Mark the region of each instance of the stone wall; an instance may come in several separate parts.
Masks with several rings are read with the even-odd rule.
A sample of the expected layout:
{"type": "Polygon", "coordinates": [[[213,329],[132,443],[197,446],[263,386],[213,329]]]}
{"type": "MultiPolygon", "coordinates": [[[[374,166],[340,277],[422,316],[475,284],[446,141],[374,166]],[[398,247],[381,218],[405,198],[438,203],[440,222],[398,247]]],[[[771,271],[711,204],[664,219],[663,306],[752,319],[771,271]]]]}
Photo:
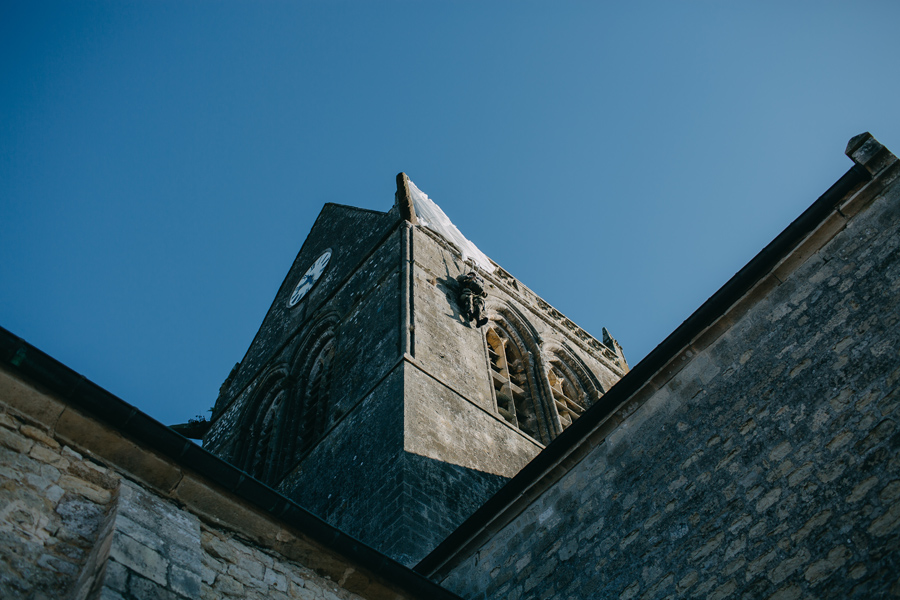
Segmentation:
{"type": "Polygon", "coordinates": [[[298,469],[283,482],[280,490],[335,526],[374,547],[381,549],[402,545],[402,528],[396,525],[403,512],[402,475],[403,434],[402,421],[403,406],[402,369],[398,366],[352,411],[330,432],[327,438],[313,449],[298,469]]]}
{"type": "Polygon", "coordinates": [[[896,164],[872,186],[884,188],[873,203],[856,215],[859,206],[843,207],[825,221],[816,236],[838,234],[811,256],[800,247],[759,287],[753,305],[698,354],[687,350],[675,359],[687,365],[666,381],[585,456],[505,526],[467,554],[442,581],[447,588],[467,598],[725,598],[873,598],[900,595],[900,428],[900,326],[900,195],[896,164]]]}
{"type": "MultiPolygon", "coordinates": [[[[280,332],[282,345],[260,346],[267,337],[260,333],[248,353],[258,373],[221,411],[205,440],[205,447],[227,460],[234,460],[247,415],[246,411],[257,398],[260,385],[274,368],[289,371],[285,412],[304,397],[304,382],[293,366],[302,360],[307,331],[323,316],[333,317],[335,331],[335,350],[324,431],[314,446],[287,460],[285,473],[266,482],[323,519],[378,549],[398,544],[399,529],[390,527],[402,501],[400,465],[403,438],[402,371],[400,367],[400,232],[384,230],[389,214],[338,207],[325,207],[261,328],[280,332]],[[331,246],[334,258],[320,281],[296,309],[285,310],[284,304],[299,276],[321,250],[331,246]]],[[[281,436],[290,419],[280,418],[273,435],[281,436]]]]}
{"type": "MultiPolygon", "coordinates": [[[[274,298],[271,306],[230,384],[230,388],[217,403],[218,410],[222,408],[253,380],[283,345],[331,299],[341,287],[346,287],[346,276],[353,272],[397,222],[397,215],[329,203],[324,206],[274,298]],[[311,265],[326,249],[332,249],[332,256],[322,276],[303,300],[292,309],[286,305],[298,281],[311,265]],[[346,235],[349,230],[354,235],[346,235]]],[[[341,303],[352,302],[357,298],[343,298],[341,303]]]]}
{"type": "MultiPolygon", "coordinates": [[[[411,564],[434,548],[544,448],[543,444],[507,422],[498,411],[492,388],[484,331],[460,315],[457,277],[470,269],[453,246],[422,226],[410,228],[411,266],[411,323],[414,334],[405,363],[404,428],[406,518],[402,535],[411,564]]],[[[598,380],[602,390],[608,390],[628,368],[624,360],[550,307],[520,282],[498,268],[493,275],[485,274],[488,314],[511,307],[525,318],[529,331],[534,331],[534,357],[544,378],[548,349],[564,346],[572,351],[598,380]]]]}
{"type": "MultiPolygon", "coordinates": [[[[459,310],[457,277],[470,269],[448,243],[425,228],[414,228],[414,324],[416,335],[413,355],[425,371],[430,373],[473,405],[493,415],[504,424],[503,420],[496,412],[486,354],[483,331],[466,322],[459,310]]],[[[586,366],[597,379],[602,392],[608,391],[628,369],[625,360],[550,306],[526,286],[498,267],[492,274],[485,274],[487,313],[492,316],[508,307],[520,314],[530,330],[535,334],[536,347],[543,354],[549,349],[565,346],[586,366]]],[[[545,370],[547,355],[536,357],[545,370]]]]}
{"type": "MultiPolygon", "coordinates": [[[[415,339],[411,347],[407,381],[409,392],[405,446],[408,451],[478,471],[511,478],[544,447],[542,440],[535,439],[508,423],[500,414],[494,397],[484,331],[461,316],[458,301],[459,285],[456,278],[470,269],[451,245],[427,229],[419,227],[412,230],[413,261],[412,310],[415,339]]],[[[490,317],[507,308],[520,315],[528,332],[533,332],[533,357],[537,365],[538,378],[546,378],[549,349],[565,347],[573,353],[598,382],[601,393],[609,390],[627,370],[624,360],[549,306],[521,283],[498,267],[492,275],[484,274],[487,296],[486,311],[490,317]]],[[[546,401],[538,380],[535,393],[546,401]]]]}
{"type": "Polygon", "coordinates": [[[229,533],[201,523],[202,558],[201,569],[202,585],[201,598],[211,600],[230,597],[252,600],[286,600],[290,599],[307,600],[349,600],[362,598],[343,589],[334,581],[318,576],[314,571],[299,564],[286,561],[278,553],[263,550],[229,533]]]}
{"type": "Polygon", "coordinates": [[[258,332],[233,378],[218,400],[212,426],[204,440],[205,446],[223,457],[231,457],[246,406],[254,400],[258,387],[267,374],[279,366],[290,370],[298,359],[304,335],[321,317],[334,316],[340,323],[334,370],[338,376],[331,392],[335,407],[331,412],[329,426],[353,408],[372,387],[393,365],[398,353],[399,291],[397,275],[400,265],[399,237],[396,233],[383,240],[390,230],[388,214],[331,205],[326,205],[282,285],[258,332]],[[332,258],[318,283],[294,309],[287,308],[287,300],[300,277],[321,252],[332,248],[332,258]],[[341,235],[345,227],[354,232],[355,236],[341,235]]]}
{"type": "Polygon", "coordinates": [[[102,465],[86,459],[78,452],[54,439],[40,424],[19,414],[3,409],[0,413],[0,597],[46,599],[62,597],[73,587],[87,564],[115,496],[119,479],[102,465]]]}
{"type": "Polygon", "coordinates": [[[49,435],[45,428],[6,408],[0,414],[0,506],[4,506],[0,515],[0,598],[102,598],[106,600],[138,599],[257,598],[323,600],[360,598],[302,565],[286,559],[273,550],[265,551],[231,531],[201,521],[196,515],[124,478],[98,461],[87,457],[49,435]]]}
{"type": "MultiPolygon", "coordinates": [[[[164,451],[136,443],[102,421],[72,407],[67,401],[18,376],[16,369],[39,351],[20,345],[10,370],[0,366],[0,598],[46,600],[54,598],[120,600],[170,600],[204,598],[261,598],[315,600],[456,598],[412,572],[341,533],[255,482],[245,482],[236,470],[89,383],[75,394],[106,415],[123,413],[141,431],[164,451]],[[190,456],[218,479],[246,492],[264,507],[242,499],[168,456],[169,451],[176,456],[190,456]]],[[[77,376],[43,356],[39,372],[49,383],[69,389],[77,376]]],[[[0,357],[6,356],[5,339],[0,357]]]]}

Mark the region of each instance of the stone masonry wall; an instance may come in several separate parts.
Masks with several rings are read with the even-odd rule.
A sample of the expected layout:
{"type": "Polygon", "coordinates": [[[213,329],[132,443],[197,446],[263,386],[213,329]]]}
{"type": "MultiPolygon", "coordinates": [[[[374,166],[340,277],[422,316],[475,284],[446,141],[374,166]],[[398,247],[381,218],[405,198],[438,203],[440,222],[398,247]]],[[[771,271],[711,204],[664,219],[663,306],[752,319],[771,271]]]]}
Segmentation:
{"type": "MultiPolygon", "coordinates": [[[[235,460],[247,407],[252,408],[271,372],[290,371],[304,347],[302,343],[315,320],[328,314],[335,322],[335,350],[328,401],[329,419],[322,436],[279,477],[269,477],[265,482],[335,526],[407,565],[415,564],[540,451],[542,445],[507,423],[496,410],[482,330],[467,325],[458,313],[455,277],[466,267],[445,241],[419,227],[397,222],[397,213],[378,213],[328,205],[322,211],[229,388],[221,397],[204,447],[227,460],[235,460]],[[322,279],[296,308],[287,310],[285,303],[297,278],[326,247],[334,253],[322,279]]],[[[588,334],[576,335],[561,322],[554,326],[532,314],[541,339],[572,345],[606,391],[623,371],[614,354],[597,344],[596,355],[586,351],[588,334]]],[[[491,283],[492,300],[520,302],[525,312],[534,311],[542,301],[506,274],[501,285],[522,291],[517,300],[491,283]]],[[[290,373],[286,403],[296,402],[302,386],[301,374],[290,373]]],[[[272,435],[278,440],[281,430],[275,425],[272,435]]]]}
{"type": "Polygon", "coordinates": [[[118,478],[107,469],[53,438],[39,424],[11,411],[3,410],[0,404],[0,598],[61,599],[75,584],[86,565],[116,493],[118,478]]]}
{"type": "Polygon", "coordinates": [[[362,598],[295,561],[242,539],[238,533],[205,521],[172,501],[131,481],[106,464],[65,444],[43,425],[6,406],[0,396],[0,598],[38,600],[100,598],[104,600],[170,600],[206,598],[329,600],[362,598]]]}
{"type": "Polygon", "coordinates": [[[802,598],[878,598],[900,595],[900,377],[900,186],[896,185],[846,224],[846,228],[781,283],[692,361],[529,507],[451,572],[442,584],[466,598],[619,598],[623,600],[663,598],[741,598],[791,600],[802,598]]]}
{"type": "MultiPolygon", "coordinates": [[[[408,357],[405,362],[403,444],[404,456],[403,489],[404,518],[392,526],[401,543],[384,549],[406,564],[415,564],[443,540],[543,449],[543,444],[507,422],[496,409],[483,329],[467,322],[458,309],[458,277],[470,268],[446,241],[424,227],[410,227],[410,255],[412,260],[410,309],[413,333],[408,357]]],[[[535,358],[541,370],[548,369],[549,350],[566,346],[592,372],[603,392],[609,389],[627,368],[609,349],[591,347],[585,340],[594,339],[571,324],[567,327],[561,314],[551,318],[550,307],[519,282],[498,268],[494,275],[485,275],[489,315],[494,307],[514,307],[535,336],[535,358]]]]}
{"type": "Polygon", "coordinates": [[[361,600],[360,596],[348,592],[330,579],[321,577],[299,564],[285,560],[275,553],[268,552],[219,529],[201,523],[202,557],[202,589],[199,597],[205,600],[214,600],[231,597],[249,600],[361,600]]]}
{"type": "Polygon", "coordinates": [[[97,558],[99,574],[94,587],[103,600],[122,600],[134,598],[158,598],[162,600],[199,597],[200,589],[200,525],[197,517],[179,508],[169,501],[162,499],[123,478],[120,484],[118,498],[106,539],[99,540],[100,550],[97,558]]]}
{"type": "Polygon", "coordinates": [[[403,518],[390,526],[395,544],[386,548],[386,553],[399,556],[398,560],[405,564],[415,565],[451,533],[470,515],[507,482],[506,478],[470,469],[448,462],[435,460],[406,451],[402,456],[403,480],[402,493],[398,499],[404,508],[403,518]]]}
{"type": "MultiPolygon", "coordinates": [[[[495,415],[500,422],[505,423],[496,410],[491,391],[491,380],[487,365],[483,330],[468,323],[460,313],[457,298],[458,291],[457,276],[469,270],[469,266],[433,233],[420,227],[414,229],[414,315],[415,335],[414,356],[422,367],[475,406],[495,415]]],[[[492,314],[504,306],[514,307],[535,333],[542,355],[552,348],[567,347],[597,379],[602,392],[607,391],[628,370],[616,355],[550,306],[530,290],[498,267],[492,275],[485,275],[487,313],[492,314]]],[[[534,358],[545,363],[549,356],[534,358]]],[[[514,468],[507,475],[515,474],[519,468],[514,468]]]]}
{"type": "Polygon", "coordinates": [[[394,525],[403,513],[402,480],[402,369],[398,366],[308,454],[302,465],[283,482],[280,492],[293,498],[337,528],[378,549],[402,545],[401,531],[394,525]]]}
{"type": "MultiPolygon", "coordinates": [[[[312,448],[288,461],[284,477],[266,482],[324,520],[370,545],[379,549],[399,543],[398,530],[389,526],[395,516],[401,492],[399,455],[402,451],[402,370],[398,364],[400,308],[400,235],[396,230],[376,248],[371,248],[372,239],[363,235],[359,241],[335,232],[336,226],[363,226],[323,217],[314,228],[304,248],[334,247],[335,256],[347,254],[357,259],[369,252],[362,264],[343,265],[338,260],[326,270],[334,281],[322,281],[319,285],[332,285],[328,298],[309,318],[313,322],[325,313],[337,317],[334,355],[324,432],[312,448]],[[349,266],[359,267],[348,273],[349,266]]],[[[205,441],[205,447],[228,461],[234,457],[242,429],[245,407],[257,399],[259,383],[272,367],[290,368],[300,356],[310,323],[305,323],[293,333],[286,346],[270,348],[265,370],[221,413],[205,441]]],[[[291,373],[295,382],[284,405],[299,401],[305,391],[299,373],[291,373]]],[[[275,328],[281,304],[276,303],[264,326],[275,328]]],[[[299,325],[287,319],[276,328],[290,329],[299,325]]],[[[277,436],[288,420],[282,417],[274,429],[277,436]]],[[[298,309],[307,310],[302,302],[298,309]]]]}
{"type": "Polygon", "coordinates": [[[330,397],[329,427],[354,407],[371,388],[393,365],[397,358],[399,311],[399,284],[397,280],[400,260],[399,236],[395,233],[373,252],[370,226],[381,236],[385,234],[383,223],[367,211],[342,211],[332,208],[323,212],[264,321],[228,391],[219,399],[213,425],[204,440],[204,447],[229,460],[240,431],[245,407],[255,399],[258,386],[268,372],[277,367],[290,368],[299,355],[304,336],[320,316],[332,315],[340,319],[333,369],[335,375],[330,397]],[[332,261],[308,296],[293,309],[287,309],[285,303],[299,277],[323,249],[331,247],[333,251],[332,261]],[[340,226],[370,233],[358,239],[339,235],[340,226]],[[361,265],[355,262],[363,259],[369,252],[373,253],[361,265]]]}

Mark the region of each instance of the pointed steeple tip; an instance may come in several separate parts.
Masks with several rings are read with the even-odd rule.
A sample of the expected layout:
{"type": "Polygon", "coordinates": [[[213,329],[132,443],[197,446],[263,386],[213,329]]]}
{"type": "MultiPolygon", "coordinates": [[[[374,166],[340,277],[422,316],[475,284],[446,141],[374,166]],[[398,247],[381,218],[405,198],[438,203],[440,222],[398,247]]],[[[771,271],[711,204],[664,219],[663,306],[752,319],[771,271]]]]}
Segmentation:
{"type": "Polygon", "coordinates": [[[414,205],[409,185],[410,179],[403,171],[396,175],[397,191],[395,197],[395,201],[401,217],[402,218],[415,226],[418,222],[414,205]]]}
{"type": "Polygon", "coordinates": [[[603,345],[605,346],[614,352],[622,369],[627,372],[629,367],[625,358],[623,349],[616,339],[610,334],[606,327],[602,328],[603,345]]]}

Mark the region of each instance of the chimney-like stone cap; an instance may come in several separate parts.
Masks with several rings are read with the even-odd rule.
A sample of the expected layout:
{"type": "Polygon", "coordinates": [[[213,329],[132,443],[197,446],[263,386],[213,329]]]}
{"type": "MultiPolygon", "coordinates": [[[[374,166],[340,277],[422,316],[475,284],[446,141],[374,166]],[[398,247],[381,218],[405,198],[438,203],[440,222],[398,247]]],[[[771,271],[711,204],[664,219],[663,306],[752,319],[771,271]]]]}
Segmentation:
{"type": "Polygon", "coordinates": [[[409,178],[404,172],[400,172],[396,177],[397,187],[396,197],[396,202],[401,218],[414,225],[418,224],[418,220],[416,214],[409,186],[409,178]]]}
{"type": "Polygon", "coordinates": [[[896,157],[868,132],[864,132],[851,138],[844,153],[858,165],[865,168],[873,177],[897,161],[896,157]]]}

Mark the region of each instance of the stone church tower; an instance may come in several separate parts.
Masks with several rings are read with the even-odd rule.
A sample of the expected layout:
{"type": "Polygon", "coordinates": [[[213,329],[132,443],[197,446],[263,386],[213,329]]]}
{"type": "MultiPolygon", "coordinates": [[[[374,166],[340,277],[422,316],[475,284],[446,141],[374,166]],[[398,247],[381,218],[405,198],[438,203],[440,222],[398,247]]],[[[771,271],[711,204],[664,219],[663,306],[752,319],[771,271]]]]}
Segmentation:
{"type": "Polygon", "coordinates": [[[326,203],[288,273],[246,355],[221,387],[204,447],[283,493],[336,527],[410,566],[420,560],[629,370],[620,347],[604,328],[602,342],[591,336],[486,257],[453,226],[440,209],[401,172],[394,208],[385,213],[326,203]],[[459,278],[474,270],[483,283],[483,326],[465,317],[459,278]]]}

